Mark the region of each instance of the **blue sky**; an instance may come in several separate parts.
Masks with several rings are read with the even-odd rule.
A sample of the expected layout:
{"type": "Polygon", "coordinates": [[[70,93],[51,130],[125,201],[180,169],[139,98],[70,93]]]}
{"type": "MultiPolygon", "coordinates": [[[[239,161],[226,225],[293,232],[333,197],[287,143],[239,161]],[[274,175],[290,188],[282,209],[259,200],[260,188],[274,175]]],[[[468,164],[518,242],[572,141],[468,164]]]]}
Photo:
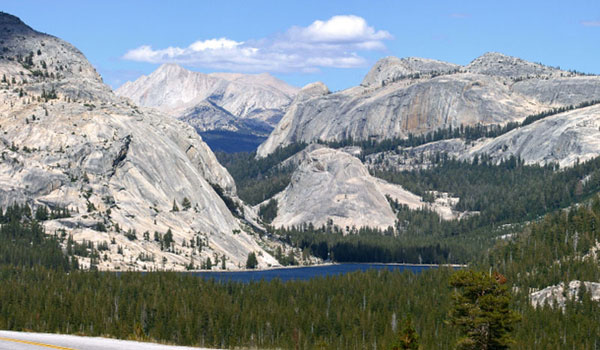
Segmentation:
{"type": "Polygon", "coordinates": [[[417,56],[464,64],[489,51],[496,51],[549,65],[591,73],[600,74],[600,1],[355,1],[351,0],[255,1],[144,1],[126,0],[83,1],[51,1],[8,0],[3,2],[0,10],[16,15],[33,28],[62,38],[77,46],[96,67],[107,83],[114,87],[153,71],[163,62],[177,62],[190,69],[203,72],[224,71],[237,71],[253,73],[267,71],[293,85],[301,86],[314,81],[323,81],[334,91],[357,85],[377,59],[391,55],[400,57],[417,56]]]}

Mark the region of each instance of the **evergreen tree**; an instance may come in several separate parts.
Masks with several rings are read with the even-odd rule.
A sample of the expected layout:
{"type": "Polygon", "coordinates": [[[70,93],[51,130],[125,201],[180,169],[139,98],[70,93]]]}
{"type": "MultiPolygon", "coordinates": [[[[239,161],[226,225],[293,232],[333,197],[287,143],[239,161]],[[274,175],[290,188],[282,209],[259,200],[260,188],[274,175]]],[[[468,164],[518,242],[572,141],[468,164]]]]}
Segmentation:
{"type": "Polygon", "coordinates": [[[249,269],[254,269],[257,267],[258,263],[256,256],[257,255],[253,252],[252,252],[248,254],[248,255],[246,263],[246,268],[249,269]]]}
{"type": "Polygon", "coordinates": [[[453,299],[453,307],[450,311],[449,317],[451,324],[457,327],[462,335],[457,344],[457,350],[499,350],[508,349],[513,340],[510,334],[519,318],[518,314],[509,309],[511,295],[506,284],[506,279],[500,274],[491,274],[469,270],[461,270],[452,275],[450,279],[450,286],[454,288],[453,299]]]}
{"type": "Polygon", "coordinates": [[[187,197],[184,197],[183,202],[182,200],[182,204],[183,210],[187,210],[191,208],[191,203],[187,197]]]}
{"type": "Polygon", "coordinates": [[[409,315],[403,323],[403,327],[399,330],[398,335],[398,339],[397,343],[393,345],[392,350],[420,350],[419,341],[419,337],[415,329],[412,321],[412,317],[409,315]]]}

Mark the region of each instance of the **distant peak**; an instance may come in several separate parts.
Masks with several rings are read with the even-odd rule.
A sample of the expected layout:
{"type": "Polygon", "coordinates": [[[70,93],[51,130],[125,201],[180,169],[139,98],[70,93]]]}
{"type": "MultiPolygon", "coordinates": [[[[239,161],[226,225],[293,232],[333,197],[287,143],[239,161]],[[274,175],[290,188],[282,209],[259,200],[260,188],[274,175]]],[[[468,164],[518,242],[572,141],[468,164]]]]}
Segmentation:
{"type": "Polygon", "coordinates": [[[309,98],[327,95],[330,93],[328,87],[324,83],[320,82],[314,82],[309,84],[308,84],[301,88],[296,97],[296,99],[301,100],[309,99],[309,98]]]}
{"type": "Polygon", "coordinates": [[[186,70],[186,69],[175,63],[165,63],[161,65],[156,71],[181,71],[186,70]]]}
{"type": "Polygon", "coordinates": [[[486,59],[505,58],[515,58],[517,57],[507,55],[499,52],[491,51],[489,52],[487,52],[477,58],[480,59],[486,59]]]}
{"type": "Polygon", "coordinates": [[[560,71],[558,69],[546,66],[539,63],[533,63],[517,57],[511,56],[496,52],[488,52],[473,60],[466,68],[469,72],[497,76],[511,77],[516,78],[531,75],[546,75],[558,72],[560,71]]]}
{"type": "Polygon", "coordinates": [[[306,85],[301,88],[301,91],[306,92],[318,92],[327,94],[329,91],[328,87],[322,82],[318,81],[316,82],[310,83],[306,85]]]}
{"type": "Polygon", "coordinates": [[[507,55],[497,52],[487,52],[482,55],[474,59],[469,65],[470,66],[475,64],[504,63],[509,63],[521,61],[524,62],[528,62],[517,57],[507,55]]]}
{"type": "Polygon", "coordinates": [[[25,23],[18,17],[8,13],[0,11],[0,24],[8,24],[25,25],[25,23]]]}
{"type": "Polygon", "coordinates": [[[164,63],[158,68],[149,75],[149,77],[157,77],[161,79],[167,78],[168,79],[180,79],[191,74],[195,74],[197,72],[193,72],[175,63],[164,63]]]}
{"type": "Polygon", "coordinates": [[[404,77],[416,74],[424,74],[436,72],[443,73],[456,70],[461,67],[458,65],[438,60],[416,57],[397,58],[393,56],[389,56],[378,60],[365,77],[360,85],[367,86],[381,86],[400,79],[404,77]]]}
{"type": "Polygon", "coordinates": [[[33,29],[24,23],[19,17],[9,14],[5,12],[0,12],[0,26],[3,30],[8,29],[17,29],[17,28],[22,30],[33,31],[33,29]]]}

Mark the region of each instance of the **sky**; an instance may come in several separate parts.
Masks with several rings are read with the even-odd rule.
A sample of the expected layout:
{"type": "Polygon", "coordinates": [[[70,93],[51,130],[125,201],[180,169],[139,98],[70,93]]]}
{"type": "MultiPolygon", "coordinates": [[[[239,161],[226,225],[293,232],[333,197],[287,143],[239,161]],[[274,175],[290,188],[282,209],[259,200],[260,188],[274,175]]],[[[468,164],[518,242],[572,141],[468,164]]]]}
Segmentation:
{"type": "Polygon", "coordinates": [[[511,1],[427,1],[284,0],[220,1],[86,0],[3,0],[0,10],[17,16],[34,29],[62,38],[79,48],[96,68],[106,83],[115,88],[142,75],[148,75],[163,63],[177,63],[191,70],[208,73],[221,71],[251,73],[268,72],[292,85],[300,87],[315,81],[322,81],[333,91],[345,89],[359,84],[375,62],[386,56],[430,58],[465,65],[486,52],[494,51],[536,62],[587,73],[600,74],[600,0],[578,1],[511,1]]]}

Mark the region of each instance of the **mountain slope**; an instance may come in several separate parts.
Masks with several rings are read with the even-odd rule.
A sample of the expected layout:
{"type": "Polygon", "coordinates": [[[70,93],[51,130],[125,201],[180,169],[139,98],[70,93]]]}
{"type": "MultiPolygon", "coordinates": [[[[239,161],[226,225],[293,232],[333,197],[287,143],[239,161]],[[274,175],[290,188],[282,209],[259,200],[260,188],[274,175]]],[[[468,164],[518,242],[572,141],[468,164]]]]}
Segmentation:
{"type": "Polygon", "coordinates": [[[128,82],[115,91],[118,95],[130,98],[136,103],[142,106],[155,108],[174,117],[182,119],[196,127],[197,131],[223,130],[266,137],[279,120],[296,93],[297,89],[267,74],[248,75],[233,73],[213,73],[207,74],[189,71],[175,64],[164,64],[148,76],[143,76],[132,82],[128,82]],[[207,104],[219,109],[207,108],[207,104]]]}
{"type": "Polygon", "coordinates": [[[410,134],[420,134],[451,126],[483,124],[503,124],[522,120],[527,116],[552,108],[573,105],[600,98],[600,76],[582,76],[496,53],[488,53],[464,67],[438,61],[412,58],[404,59],[385,58],[376,64],[367,75],[362,85],[335,93],[322,93],[307,99],[296,99],[269,137],[258,149],[258,155],[263,157],[272,152],[278,147],[297,142],[333,141],[351,138],[355,140],[377,140],[406,137],[410,134]]]}
{"type": "Polygon", "coordinates": [[[402,188],[371,176],[359,159],[343,151],[330,149],[325,147],[312,147],[294,156],[290,161],[299,163],[297,170],[293,173],[291,182],[286,189],[274,197],[278,204],[277,215],[272,224],[276,227],[288,227],[312,223],[316,228],[325,225],[329,222],[342,228],[349,227],[370,227],[384,230],[390,227],[394,228],[397,219],[387,199],[389,197],[414,210],[426,207],[437,212],[446,219],[456,218],[456,214],[450,207],[439,203],[427,204],[418,196],[402,188]]]}
{"type": "MultiPolygon", "coordinates": [[[[62,230],[74,236],[75,241],[112,242],[102,254],[107,256],[97,263],[101,269],[123,268],[128,269],[182,269],[191,262],[198,264],[208,258],[226,257],[225,265],[230,268],[241,267],[250,251],[261,252],[259,262],[263,265],[277,263],[232,213],[220,195],[215,192],[212,185],[222,187],[226,196],[235,197],[235,183],[207,146],[191,127],[155,111],[143,110],[114,95],[79,51],[60,39],[34,31],[12,15],[0,13],[0,39],[3,44],[3,54],[0,58],[0,75],[4,77],[0,97],[0,151],[2,158],[0,165],[0,206],[4,207],[15,202],[25,202],[34,207],[45,205],[52,208],[68,207],[73,215],[69,218],[56,219],[45,223],[50,234],[62,230]],[[202,243],[203,249],[191,248],[190,241],[202,243]],[[173,212],[174,203],[182,210],[173,212]]],[[[80,258],[81,265],[89,266],[90,258],[80,258]]]]}
{"type": "Polygon", "coordinates": [[[366,158],[369,167],[403,170],[428,167],[432,165],[431,160],[445,154],[450,158],[471,161],[476,157],[486,156],[494,163],[499,163],[512,157],[519,158],[526,164],[537,164],[541,165],[556,163],[563,167],[572,166],[578,162],[588,161],[600,155],[600,104],[597,103],[591,106],[576,108],[572,110],[547,116],[527,125],[518,127],[494,138],[483,138],[473,141],[455,138],[431,142],[417,146],[370,154],[366,158]]]}
{"type": "Polygon", "coordinates": [[[497,161],[508,158],[512,156],[519,157],[524,160],[526,164],[538,164],[559,163],[561,167],[574,165],[577,161],[585,161],[597,157],[600,153],[600,105],[592,106],[550,116],[526,126],[518,128],[496,138],[484,141],[472,147],[459,157],[470,158],[477,154],[485,154],[497,161]]]}

